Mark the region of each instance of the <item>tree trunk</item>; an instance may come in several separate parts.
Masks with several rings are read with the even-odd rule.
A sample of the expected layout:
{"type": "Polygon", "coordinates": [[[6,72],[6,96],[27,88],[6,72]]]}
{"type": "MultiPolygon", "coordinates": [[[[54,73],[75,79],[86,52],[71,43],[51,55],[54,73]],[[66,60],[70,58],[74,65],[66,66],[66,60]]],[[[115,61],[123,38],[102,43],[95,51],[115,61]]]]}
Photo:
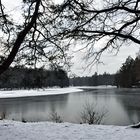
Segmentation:
{"type": "Polygon", "coordinates": [[[19,49],[21,45],[24,40],[25,37],[31,29],[36,21],[38,14],[39,7],[41,2],[41,0],[37,0],[36,3],[35,10],[31,20],[28,24],[17,36],[17,38],[9,55],[5,61],[0,65],[0,75],[9,68],[9,67],[13,61],[15,57],[18,52],[19,49]]]}

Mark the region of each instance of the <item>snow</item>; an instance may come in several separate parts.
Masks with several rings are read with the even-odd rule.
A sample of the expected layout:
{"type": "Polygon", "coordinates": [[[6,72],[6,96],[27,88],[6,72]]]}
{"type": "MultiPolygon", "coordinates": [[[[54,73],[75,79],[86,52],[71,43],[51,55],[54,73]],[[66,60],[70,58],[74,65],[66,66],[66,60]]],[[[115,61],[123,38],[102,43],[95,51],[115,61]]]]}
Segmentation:
{"type": "Polygon", "coordinates": [[[128,126],[113,126],[97,125],[79,124],[63,123],[59,124],[50,122],[34,122],[26,123],[11,121],[5,120],[1,120],[0,123],[0,140],[139,140],[140,138],[140,129],[135,129],[128,126]]]}
{"type": "Polygon", "coordinates": [[[80,92],[84,90],[74,87],[68,87],[66,88],[54,88],[42,89],[38,89],[34,90],[36,89],[28,90],[11,90],[7,91],[1,90],[0,93],[0,98],[9,98],[22,97],[37,96],[51,95],[64,94],[78,92],[80,92]]]}
{"type": "Polygon", "coordinates": [[[22,97],[37,96],[53,95],[61,94],[65,94],[69,93],[80,92],[84,90],[85,89],[108,89],[117,88],[114,86],[78,86],[76,87],[59,88],[49,88],[39,89],[23,90],[12,90],[6,91],[8,90],[0,90],[0,98],[11,98],[22,97]]]}
{"type": "Polygon", "coordinates": [[[77,86],[77,88],[82,89],[109,89],[118,88],[116,86],[108,85],[102,85],[98,86],[77,86]]]}

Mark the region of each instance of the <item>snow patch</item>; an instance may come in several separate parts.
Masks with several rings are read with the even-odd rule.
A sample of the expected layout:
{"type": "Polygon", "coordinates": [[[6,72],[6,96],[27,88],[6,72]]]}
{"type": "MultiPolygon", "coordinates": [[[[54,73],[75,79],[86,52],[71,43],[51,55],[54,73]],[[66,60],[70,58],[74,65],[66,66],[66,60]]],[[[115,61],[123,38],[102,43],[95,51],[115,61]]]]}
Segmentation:
{"type": "Polygon", "coordinates": [[[5,121],[0,121],[0,140],[139,140],[140,138],[140,129],[134,129],[130,127],[122,126],[114,126],[96,125],[80,124],[62,123],[60,124],[48,122],[30,123],[26,123],[11,121],[3,120],[5,121]]]}
{"type": "Polygon", "coordinates": [[[54,88],[42,89],[38,89],[34,90],[36,89],[32,90],[34,89],[30,90],[18,90],[4,91],[0,91],[0,98],[8,98],[23,97],[38,96],[50,95],[65,94],[69,93],[80,92],[84,90],[74,87],[69,87],[67,88],[54,88]]]}

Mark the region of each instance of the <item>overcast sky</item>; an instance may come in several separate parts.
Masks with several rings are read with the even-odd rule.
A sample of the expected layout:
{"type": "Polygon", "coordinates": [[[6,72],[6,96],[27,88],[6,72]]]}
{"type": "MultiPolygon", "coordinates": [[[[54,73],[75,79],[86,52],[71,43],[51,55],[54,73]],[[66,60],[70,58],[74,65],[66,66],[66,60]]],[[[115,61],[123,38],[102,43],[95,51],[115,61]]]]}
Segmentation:
{"type": "MultiPolygon", "coordinates": [[[[124,63],[127,57],[130,55],[134,58],[135,58],[136,54],[139,50],[139,45],[133,44],[129,45],[129,46],[127,45],[122,47],[116,56],[107,52],[103,54],[103,55],[101,59],[104,63],[105,64],[95,65],[92,67],[93,68],[89,70],[88,67],[85,71],[83,68],[85,66],[86,62],[82,60],[83,54],[82,52],[79,52],[73,55],[76,56],[72,59],[73,65],[71,68],[72,73],[77,75],[78,76],[89,76],[93,75],[96,71],[100,74],[104,73],[105,72],[110,73],[114,73],[121,67],[122,63],[124,63]]],[[[9,10],[11,14],[15,12],[15,11],[20,9],[19,2],[20,4],[21,0],[17,0],[13,2],[14,1],[8,0],[2,0],[2,1],[8,8],[8,12],[9,10]]],[[[20,17],[17,11],[16,16],[17,20],[20,20],[20,17]]],[[[61,3],[59,2],[63,0],[53,0],[57,3],[61,3]]]]}
{"type": "Polygon", "coordinates": [[[83,70],[82,66],[83,68],[86,64],[86,61],[83,61],[82,56],[84,55],[80,53],[80,52],[74,55],[76,56],[73,58],[73,62],[74,64],[71,69],[72,69],[73,72],[78,76],[90,76],[94,74],[95,72],[99,72],[97,73],[101,74],[105,72],[109,73],[113,74],[111,73],[116,73],[122,65],[122,63],[124,63],[126,59],[129,55],[133,57],[134,58],[136,57],[136,53],[138,52],[140,47],[138,45],[134,44],[133,44],[129,46],[123,46],[120,50],[117,55],[112,54],[110,53],[106,53],[106,52],[102,55],[101,60],[104,64],[93,65],[91,69],[87,68],[86,70],[83,70]]]}

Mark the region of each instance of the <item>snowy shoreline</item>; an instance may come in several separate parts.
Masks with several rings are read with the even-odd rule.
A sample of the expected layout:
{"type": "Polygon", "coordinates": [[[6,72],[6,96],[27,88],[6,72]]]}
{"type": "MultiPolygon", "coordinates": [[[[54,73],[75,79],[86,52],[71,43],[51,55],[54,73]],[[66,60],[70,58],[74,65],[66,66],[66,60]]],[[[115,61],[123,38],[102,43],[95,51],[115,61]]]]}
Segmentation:
{"type": "Polygon", "coordinates": [[[3,98],[14,98],[25,97],[40,96],[54,95],[65,94],[79,92],[81,92],[86,89],[106,89],[117,88],[114,86],[90,86],[92,87],[86,86],[77,86],[79,87],[74,87],[58,88],[52,88],[38,89],[22,90],[0,90],[0,99],[3,98]]]}
{"type": "Polygon", "coordinates": [[[54,95],[65,94],[77,92],[81,92],[84,90],[74,87],[68,87],[66,88],[53,88],[43,89],[39,89],[23,90],[8,90],[10,91],[6,90],[0,90],[0,98],[12,98],[25,97],[40,96],[54,95]]]}
{"type": "Polygon", "coordinates": [[[136,129],[132,128],[129,126],[122,126],[102,125],[95,125],[81,124],[61,123],[61,124],[49,122],[41,122],[25,123],[7,120],[1,120],[0,123],[0,140],[118,140],[122,139],[123,140],[139,140],[140,138],[140,129],[136,129]]]}

